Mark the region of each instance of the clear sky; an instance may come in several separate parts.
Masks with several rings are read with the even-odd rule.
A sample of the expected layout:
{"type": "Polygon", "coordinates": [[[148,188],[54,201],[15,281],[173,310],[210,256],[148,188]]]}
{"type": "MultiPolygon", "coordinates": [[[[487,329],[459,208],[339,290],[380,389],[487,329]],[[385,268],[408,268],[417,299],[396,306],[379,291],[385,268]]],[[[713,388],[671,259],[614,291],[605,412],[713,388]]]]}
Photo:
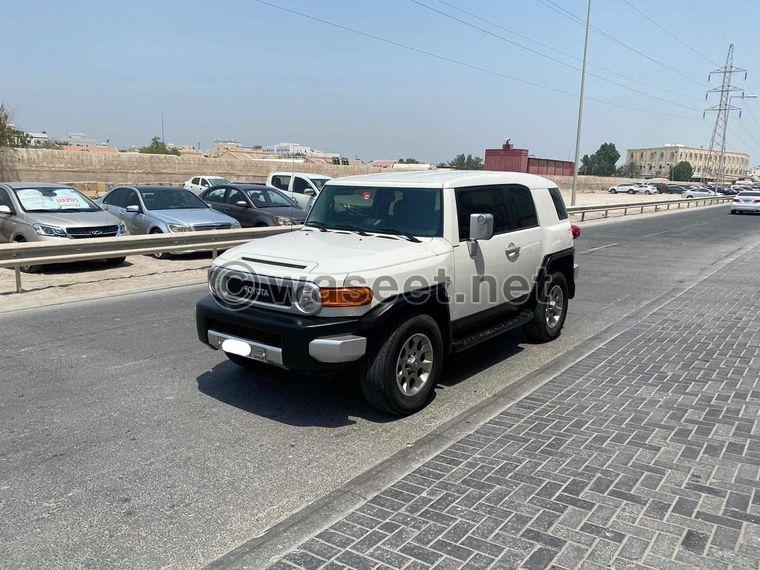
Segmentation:
{"type": "MultiPolygon", "coordinates": [[[[509,79],[505,75],[573,94],[578,91],[580,73],[574,69],[582,52],[583,26],[546,6],[551,0],[419,0],[429,6],[482,28],[474,29],[408,0],[267,0],[273,3],[465,64],[459,64],[360,35],[249,0],[100,2],[40,0],[3,2],[1,100],[10,107],[20,128],[60,136],[78,130],[118,146],[145,143],[160,132],[161,113],[165,115],[167,142],[210,146],[216,138],[235,138],[247,145],[296,142],[367,160],[407,157],[438,162],[461,152],[482,155],[485,148],[498,147],[506,138],[540,156],[569,160],[574,149],[577,97],[509,79]],[[573,66],[568,68],[486,33],[513,40],[573,66]],[[455,10],[460,7],[503,28],[455,10]],[[528,37],[519,38],[502,27],[528,37]]],[[[593,31],[590,40],[589,71],[639,92],[589,76],[588,97],[649,112],[620,108],[594,100],[586,103],[582,153],[592,152],[604,141],[614,142],[620,149],[673,142],[708,146],[711,126],[701,119],[708,71],[723,64],[730,40],[736,44],[736,64],[749,69],[750,85],[760,89],[760,3],[756,0],[594,0],[591,21],[597,28],[665,65],[660,65],[593,31]],[[631,7],[629,3],[657,22],[664,31],[631,7]]],[[[733,119],[729,148],[751,153],[754,164],[760,159],[760,99],[742,103],[752,109],[733,119]]],[[[553,0],[554,4],[584,18],[585,0],[553,0]]]]}

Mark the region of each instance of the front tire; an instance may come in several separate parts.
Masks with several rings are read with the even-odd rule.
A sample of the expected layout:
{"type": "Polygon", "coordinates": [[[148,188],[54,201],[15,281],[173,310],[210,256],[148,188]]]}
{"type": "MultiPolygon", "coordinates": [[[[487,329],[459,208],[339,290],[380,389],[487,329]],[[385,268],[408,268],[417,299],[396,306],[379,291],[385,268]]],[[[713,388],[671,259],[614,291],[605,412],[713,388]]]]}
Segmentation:
{"type": "Polygon", "coordinates": [[[549,275],[539,286],[537,301],[533,320],[524,326],[523,330],[528,339],[540,343],[552,341],[560,336],[567,314],[569,295],[569,290],[565,276],[561,273],[557,272],[549,275]]]}
{"type": "MultiPolygon", "coordinates": [[[[41,272],[43,267],[42,265],[20,265],[20,272],[32,274],[41,272]]],[[[21,236],[19,236],[14,239],[14,243],[27,243],[27,240],[21,236]]]]}
{"type": "Polygon", "coordinates": [[[373,407],[394,415],[403,416],[411,414],[423,408],[428,402],[432,391],[439,378],[443,357],[443,339],[437,323],[431,316],[422,314],[411,317],[396,326],[383,338],[377,344],[364,360],[361,371],[361,388],[366,399],[373,407]]]}
{"type": "MultiPolygon", "coordinates": [[[[150,255],[156,259],[161,259],[165,260],[170,258],[171,254],[167,252],[163,252],[159,253],[155,253],[150,255]]],[[[154,229],[150,231],[150,234],[162,234],[163,232],[159,229],[154,228],[154,229]]]]}

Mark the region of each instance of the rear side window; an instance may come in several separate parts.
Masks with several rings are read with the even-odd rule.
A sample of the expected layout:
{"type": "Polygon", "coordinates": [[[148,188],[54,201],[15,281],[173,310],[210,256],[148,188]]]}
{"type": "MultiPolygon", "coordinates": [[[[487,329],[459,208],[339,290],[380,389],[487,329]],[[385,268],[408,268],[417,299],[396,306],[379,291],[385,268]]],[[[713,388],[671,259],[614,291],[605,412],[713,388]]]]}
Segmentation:
{"type": "Polygon", "coordinates": [[[456,190],[457,211],[460,241],[468,240],[470,236],[469,232],[470,218],[471,214],[492,214],[494,219],[494,234],[504,233],[509,230],[509,221],[507,205],[505,201],[505,197],[501,186],[462,188],[456,190]]]}
{"type": "Polygon", "coordinates": [[[516,230],[534,227],[538,226],[538,221],[534,201],[530,190],[523,186],[510,186],[505,189],[506,198],[508,202],[511,214],[510,225],[510,230],[516,230]]]}
{"type": "Polygon", "coordinates": [[[568,213],[564,201],[558,188],[550,188],[549,193],[552,200],[559,220],[563,220],[568,218],[568,213]]]}
{"type": "Polygon", "coordinates": [[[274,187],[284,191],[288,191],[290,180],[291,176],[284,176],[281,175],[273,177],[271,183],[274,187]]]}
{"type": "Polygon", "coordinates": [[[206,192],[203,199],[208,202],[215,203],[224,203],[224,195],[227,187],[219,187],[215,189],[207,192],[206,192]]]}
{"type": "Polygon", "coordinates": [[[198,185],[200,184],[200,178],[198,177],[196,177],[191,180],[191,184],[198,185]]]}

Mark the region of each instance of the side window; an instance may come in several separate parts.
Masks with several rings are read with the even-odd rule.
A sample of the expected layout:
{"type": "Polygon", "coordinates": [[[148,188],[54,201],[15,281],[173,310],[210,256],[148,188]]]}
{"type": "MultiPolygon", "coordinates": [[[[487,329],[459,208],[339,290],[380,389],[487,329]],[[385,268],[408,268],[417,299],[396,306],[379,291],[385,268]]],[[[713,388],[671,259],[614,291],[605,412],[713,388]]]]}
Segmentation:
{"type": "Polygon", "coordinates": [[[0,205],[4,205],[9,207],[9,208],[13,209],[13,205],[8,194],[4,189],[0,188],[0,205]]]}
{"type": "Polygon", "coordinates": [[[509,230],[507,206],[504,199],[504,194],[501,186],[489,186],[485,187],[461,188],[456,190],[457,210],[460,242],[469,239],[469,233],[470,215],[477,213],[492,214],[494,218],[494,234],[502,233],[509,230]]]}
{"type": "Polygon", "coordinates": [[[240,201],[246,201],[244,194],[239,190],[234,188],[229,190],[226,201],[228,204],[233,205],[240,201]]]}
{"type": "Polygon", "coordinates": [[[550,188],[549,193],[552,200],[559,220],[563,220],[568,218],[568,213],[564,201],[558,188],[550,188]]]}
{"type": "Polygon", "coordinates": [[[103,202],[107,204],[119,207],[124,207],[124,203],[127,191],[127,189],[121,188],[117,188],[111,192],[104,198],[103,202]]]}
{"type": "Polygon", "coordinates": [[[293,193],[303,194],[305,190],[313,188],[306,179],[299,177],[295,177],[293,184],[293,193]]]}
{"type": "Polygon", "coordinates": [[[227,187],[218,187],[204,194],[204,201],[211,203],[224,203],[224,195],[227,187]]]}
{"type": "Polygon", "coordinates": [[[126,191],[127,195],[125,196],[124,207],[132,206],[137,205],[135,206],[140,206],[140,202],[136,191],[129,189],[126,191]]]}
{"type": "Polygon", "coordinates": [[[289,187],[290,180],[291,176],[283,176],[279,175],[272,178],[272,186],[279,189],[284,191],[288,191],[289,187]]]}
{"type": "Polygon", "coordinates": [[[198,185],[200,184],[200,179],[199,177],[195,177],[191,180],[191,184],[198,185]]]}
{"type": "Polygon", "coordinates": [[[509,204],[511,217],[510,222],[510,230],[516,230],[538,226],[538,221],[534,201],[530,190],[523,186],[510,186],[505,189],[506,198],[509,204]]]}

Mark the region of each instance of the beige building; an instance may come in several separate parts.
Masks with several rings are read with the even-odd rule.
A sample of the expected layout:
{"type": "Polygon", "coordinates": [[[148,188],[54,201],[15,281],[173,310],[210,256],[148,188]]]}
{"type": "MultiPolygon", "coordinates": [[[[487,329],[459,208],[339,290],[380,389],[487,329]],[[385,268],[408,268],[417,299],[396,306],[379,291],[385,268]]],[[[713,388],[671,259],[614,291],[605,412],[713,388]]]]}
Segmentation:
{"type": "MultiPolygon", "coordinates": [[[[626,163],[634,163],[641,167],[641,176],[667,177],[671,168],[680,162],[687,161],[693,166],[695,179],[701,178],[702,174],[708,163],[709,149],[689,147],[679,144],[667,144],[661,147],[627,149],[626,154],[626,163]]],[[[741,153],[725,152],[725,177],[732,179],[743,178],[748,172],[750,161],[749,155],[741,153]]]]}

